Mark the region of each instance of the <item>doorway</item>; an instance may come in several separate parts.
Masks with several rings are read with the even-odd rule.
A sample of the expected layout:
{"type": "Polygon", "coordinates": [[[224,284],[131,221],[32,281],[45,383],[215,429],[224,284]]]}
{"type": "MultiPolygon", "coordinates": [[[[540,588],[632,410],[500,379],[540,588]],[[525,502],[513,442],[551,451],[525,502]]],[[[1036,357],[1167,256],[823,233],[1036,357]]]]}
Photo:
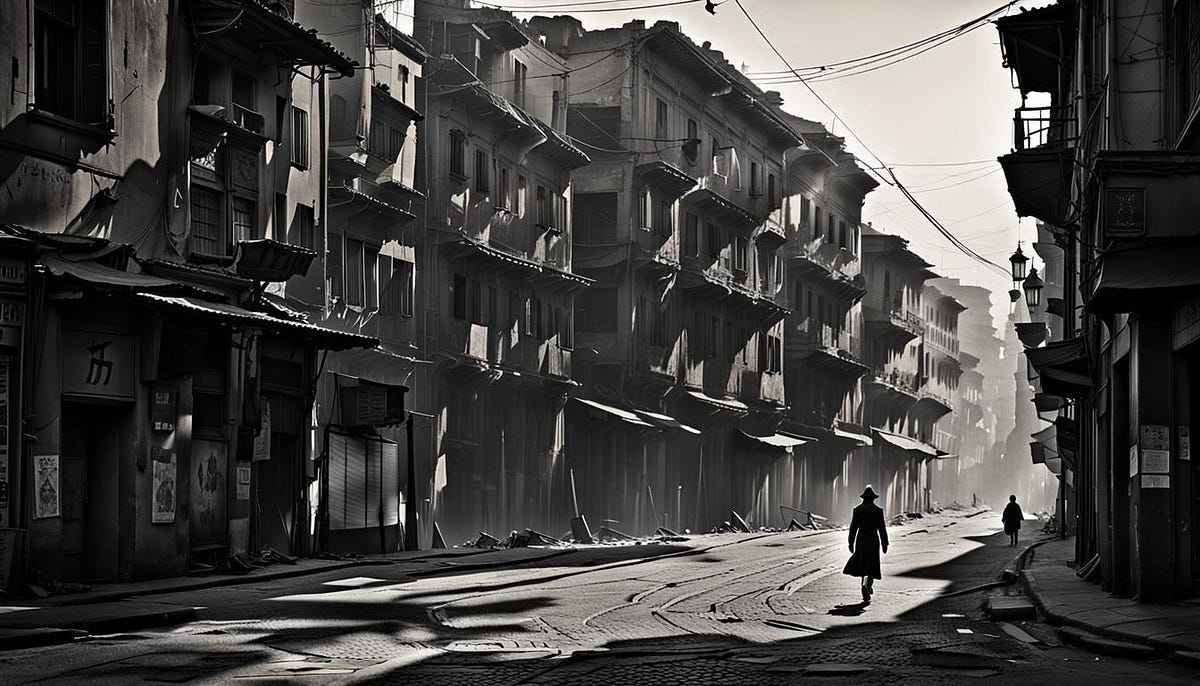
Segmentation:
{"type": "Polygon", "coordinates": [[[119,527],[118,522],[118,481],[120,446],[120,409],[105,406],[64,403],[62,419],[61,468],[61,576],[62,580],[84,582],[112,581],[118,578],[119,527]]]}

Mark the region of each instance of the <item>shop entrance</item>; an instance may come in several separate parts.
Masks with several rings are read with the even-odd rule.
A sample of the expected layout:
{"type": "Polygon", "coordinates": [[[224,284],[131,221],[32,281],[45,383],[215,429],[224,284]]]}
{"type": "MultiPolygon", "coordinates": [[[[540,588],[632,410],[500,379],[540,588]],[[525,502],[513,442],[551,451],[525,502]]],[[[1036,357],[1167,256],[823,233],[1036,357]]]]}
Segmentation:
{"type": "Polygon", "coordinates": [[[111,581],[117,579],[119,539],[117,486],[120,448],[120,417],[118,408],[95,405],[63,403],[61,458],[62,580],[84,582],[111,581]]]}

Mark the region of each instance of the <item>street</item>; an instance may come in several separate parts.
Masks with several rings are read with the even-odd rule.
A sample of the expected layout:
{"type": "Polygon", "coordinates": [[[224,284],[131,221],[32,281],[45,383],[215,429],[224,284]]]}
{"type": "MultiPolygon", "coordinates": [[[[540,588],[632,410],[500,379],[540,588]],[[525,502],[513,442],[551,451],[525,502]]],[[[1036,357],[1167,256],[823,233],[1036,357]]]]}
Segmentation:
{"type": "MultiPolygon", "coordinates": [[[[677,546],[604,547],[568,552],[548,550],[522,564],[472,572],[449,556],[443,575],[415,580],[402,562],[264,583],[154,596],[153,602],[197,607],[198,622],[129,634],[91,637],[73,644],[0,654],[0,680],[9,683],[219,683],[245,680],[281,683],[516,684],[699,683],[742,684],[803,682],[820,676],[825,683],[961,683],[970,677],[1005,683],[1026,683],[1065,676],[1094,683],[1194,683],[1200,672],[1182,665],[1103,658],[1059,645],[1052,626],[1027,622],[1013,635],[984,617],[980,607],[987,590],[940,598],[944,594],[992,581],[1003,568],[1011,568],[1019,548],[1009,548],[992,511],[973,517],[962,511],[931,515],[891,529],[892,543],[872,604],[863,607],[856,581],[840,573],[847,556],[845,531],[704,535],[677,546]]],[[[1015,584],[992,592],[1018,593],[1015,584]]]]}

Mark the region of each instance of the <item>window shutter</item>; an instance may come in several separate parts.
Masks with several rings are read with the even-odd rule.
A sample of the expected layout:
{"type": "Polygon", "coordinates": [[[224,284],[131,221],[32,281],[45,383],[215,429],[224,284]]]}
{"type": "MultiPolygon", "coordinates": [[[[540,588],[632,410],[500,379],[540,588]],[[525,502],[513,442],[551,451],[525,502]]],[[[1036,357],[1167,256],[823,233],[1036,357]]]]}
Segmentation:
{"type": "Polygon", "coordinates": [[[106,30],[106,3],[102,0],[91,0],[78,3],[81,9],[81,70],[80,117],[83,122],[108,128],[111,124],[109,116],[106,30]]]}

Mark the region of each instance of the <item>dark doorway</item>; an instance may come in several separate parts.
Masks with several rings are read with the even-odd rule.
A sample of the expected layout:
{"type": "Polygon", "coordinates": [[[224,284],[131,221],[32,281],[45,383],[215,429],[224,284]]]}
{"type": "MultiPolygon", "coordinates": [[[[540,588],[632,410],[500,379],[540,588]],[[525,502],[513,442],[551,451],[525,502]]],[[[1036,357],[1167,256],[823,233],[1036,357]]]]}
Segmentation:
{"type": "Polygon", "coordinates": [[[63,403],[61,466],[62,579],[70,581],[111,581],[117,579],[119,541],[117,485],[120,449],[120,409],[103,406],[63,403]]]}

